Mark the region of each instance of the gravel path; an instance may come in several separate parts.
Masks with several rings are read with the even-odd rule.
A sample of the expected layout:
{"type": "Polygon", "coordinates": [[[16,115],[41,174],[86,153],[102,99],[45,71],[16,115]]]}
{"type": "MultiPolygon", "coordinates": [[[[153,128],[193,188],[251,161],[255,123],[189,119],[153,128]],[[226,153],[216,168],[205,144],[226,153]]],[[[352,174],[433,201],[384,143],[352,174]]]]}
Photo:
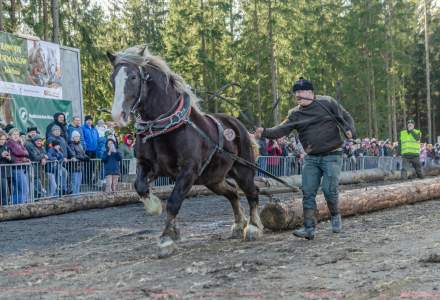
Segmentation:
{"type": "MultiPolygon", "coordinates": [[[[177,254],[163,261],[156,258],[156,244],[163,225],[162,217],[146,217],[141,204],[81,212],[36,219],[0,223],[0,299],[231,299],[440,299],[440,201],[431,201],[344,219],[344,232],[337,235],[331,233],[328,222],[319,223],[317,237],[314,241],[298,240],[289,232],[275,233],[267,232],[262,240],[251,243],[227,239],[233,221],[229,202],[219,197],[201,197],[186,200],[179,216],[179,225],[182,236],[177,254]]],[[[268,198],[262,198],[263,205],[268,198]]],[[[285,200],[292,195],[284,195],[285,200]]]]}

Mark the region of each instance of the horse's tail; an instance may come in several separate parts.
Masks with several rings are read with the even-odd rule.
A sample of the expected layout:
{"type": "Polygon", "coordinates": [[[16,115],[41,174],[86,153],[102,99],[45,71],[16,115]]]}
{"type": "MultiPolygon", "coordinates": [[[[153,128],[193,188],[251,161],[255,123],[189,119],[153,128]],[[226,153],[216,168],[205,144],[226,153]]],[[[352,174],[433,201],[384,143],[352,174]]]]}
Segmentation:
{"type": "Polygon", "coordinates": [[[256,161],[259,155],[259,146],[254,136],[254,135],[249,133],[249,137],[251,141],[251,145],[253,154],[253,162],[257,162],[256,161]]]}

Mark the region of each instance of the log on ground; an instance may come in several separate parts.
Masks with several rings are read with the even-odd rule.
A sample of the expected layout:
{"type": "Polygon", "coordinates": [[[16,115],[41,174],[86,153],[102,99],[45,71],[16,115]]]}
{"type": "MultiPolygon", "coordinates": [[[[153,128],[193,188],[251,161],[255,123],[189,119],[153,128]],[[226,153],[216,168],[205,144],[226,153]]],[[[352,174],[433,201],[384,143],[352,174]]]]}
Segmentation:
{"type": "MultiPolygon", "coordinates": [[[[340,193],[339,200],[341,216],[349,216],[357,214],[361,214],[408,204],[435,199],[440,199],[440,182],[439,178],[429,178],[431,179],[417,180],[384,186],[371,187],[347,191],[340,193]]],[[[300,199],[282,203],[280,202],[269,203],[263,208],[260,215],[263,225],[267,228],[273,230],[282,230],[293,229],[302,225],[303,219],[302,203],[300,199]]],[[[328,219],[330,217],[325,200],[322,194],[317,197],[317,214],[318,220],[328,219]]]]}

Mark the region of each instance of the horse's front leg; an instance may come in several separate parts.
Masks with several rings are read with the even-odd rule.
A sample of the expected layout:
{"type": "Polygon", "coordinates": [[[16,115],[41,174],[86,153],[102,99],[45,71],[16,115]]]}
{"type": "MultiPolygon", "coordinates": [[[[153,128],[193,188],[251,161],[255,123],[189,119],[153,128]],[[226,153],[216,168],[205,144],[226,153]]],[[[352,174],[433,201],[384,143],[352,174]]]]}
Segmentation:
{"type": "Polygon", "coordinates": [[[135,189],[140,197],[141,202],[143,202],[146,213],[150,215],[160,215],[162,212],[162,201],[157,197],[150,192],[149,180],[152,175],[152,167],[148,162],[144,162],[140,161],[137,166],[137,175],[136,180],[134,184],[135,189]]]}
{"type": "Polygon", "coordinates": [[[136,175],[136,179],[134,185],[136,191],[141,198],[147,198],[149,195],[150,190],[148,180],[148,176],[151,171],[151,166],[147,163],[138,161],[137,166],[136,175]]]}
{"type": "Polygon", "coordinates": [[[167,257],[173,254],[177,249],[175,242],[180,238],[180,234],[176,224],[176,218],[181,207],[183,200],[193,185],[197,177],[195,168],[191,166],[185,166],[177,177],[173,191],[168,199],[166,208],[167,212],[167,217],[164,230],[160,238],[159,247],[159,258],[167,257]]]}

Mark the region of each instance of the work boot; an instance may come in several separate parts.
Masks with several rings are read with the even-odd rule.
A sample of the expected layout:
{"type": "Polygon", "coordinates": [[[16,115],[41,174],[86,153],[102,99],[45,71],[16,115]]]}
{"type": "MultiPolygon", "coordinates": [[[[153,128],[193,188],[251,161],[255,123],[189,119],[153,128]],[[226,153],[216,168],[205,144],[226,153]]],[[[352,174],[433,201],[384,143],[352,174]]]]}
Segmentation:
{"type": "Polygon", "coordinates": [[[331,216],[331,221],[332,229],[333,233],[340,233],[342,229],[342,225],[341,216],[340,214],[336,214],[338,215],[331,216]]]}
{"type": "Polygon", "coordinates": [[[301,228],[293,231],[293,235],[297,237],[304,238],[308,240],[313,240],[315,236],[315,227],[316,223],[315,210],[313,209],[304,209],[304,227],[301,228]]]}

